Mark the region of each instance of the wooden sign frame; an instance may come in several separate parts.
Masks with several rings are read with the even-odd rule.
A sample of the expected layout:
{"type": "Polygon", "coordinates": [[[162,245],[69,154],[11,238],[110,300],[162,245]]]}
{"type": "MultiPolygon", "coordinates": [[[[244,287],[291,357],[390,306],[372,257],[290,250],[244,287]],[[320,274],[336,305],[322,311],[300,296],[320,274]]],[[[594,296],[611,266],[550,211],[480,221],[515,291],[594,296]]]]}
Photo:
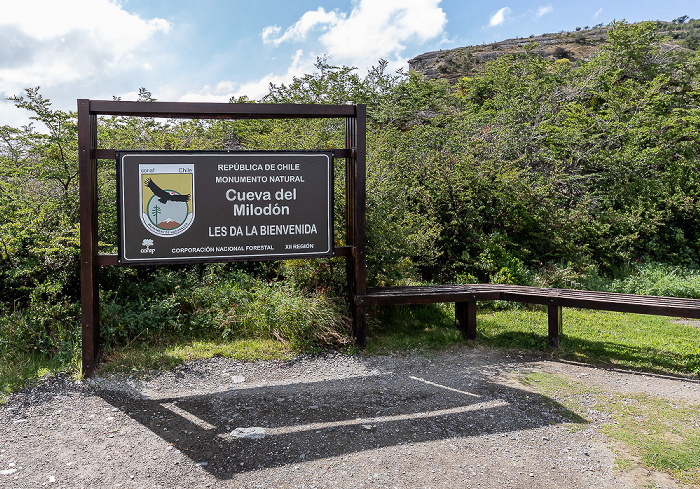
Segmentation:
{"type": "Polygon", "coordinates": [[[97,159],[116,159],[116,149],[97,148],[98,116],[102,115],[164,118],[171,119],[286,119],[309,118],[341,118],[345,120],[345,148],[332,150],[334,159],[345,159],[346,244],[333,247],[333,256],[346,256],[347,291],[351,308],[354,335],[359,346],[364,347],[366,343],[366,305],[358,303],[357,298],[366,294],[366,119],[366,105],[258,104],[238,103],[134,102],[79,99],[77,103],[78,115],[78,149],[79,153],[81,274],[82,370],[86,377],[93,376],[98,360],[100,341],[99,312],[99,267],[119,265],[117,255],[100,254],[98,247],[97,199],[97,159]]]}

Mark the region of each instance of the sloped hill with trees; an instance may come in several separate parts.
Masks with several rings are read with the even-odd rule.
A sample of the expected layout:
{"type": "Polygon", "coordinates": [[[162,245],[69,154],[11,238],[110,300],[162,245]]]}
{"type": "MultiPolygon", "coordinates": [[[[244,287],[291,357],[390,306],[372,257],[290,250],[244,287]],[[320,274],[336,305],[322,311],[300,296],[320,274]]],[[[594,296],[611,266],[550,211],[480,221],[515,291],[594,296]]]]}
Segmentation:
{"type": "MultiPolygon", "coordinates": [[[[592,27],[577,27],[575,31],[554,33],[511,39],[492,43],[424,53],[409,60],[409,69],[431,79],[444,79],[454,84],[461,78],[478,72],[487,63],[503,56],[521,56],[536,55],[552,60],[567,59],[572,62],[589,60],[598,53],[608,38],[608,28],[600,24],[592,27]]],[[[700,49],[700,21],[683,16],[669,22],[655,21],[656,31],[658,38],[666,38],[667,47],[694,50],[700,49]]]]}

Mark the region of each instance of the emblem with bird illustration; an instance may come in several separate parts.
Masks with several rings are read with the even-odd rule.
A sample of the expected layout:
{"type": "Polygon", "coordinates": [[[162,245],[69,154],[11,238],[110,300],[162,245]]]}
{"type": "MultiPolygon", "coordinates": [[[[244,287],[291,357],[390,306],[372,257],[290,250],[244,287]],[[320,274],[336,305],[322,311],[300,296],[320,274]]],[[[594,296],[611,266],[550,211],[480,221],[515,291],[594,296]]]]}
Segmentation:
{"type": "Polygon", "coordinates": [[[193,172],[178,174],[167,171],[162,173],[156,171],[149,176],[142,175],[142,221],[145,227],[152,233],[158,236],[169,237],[181,234],[190,226],[194,217],[193,186],[193,172]]]}

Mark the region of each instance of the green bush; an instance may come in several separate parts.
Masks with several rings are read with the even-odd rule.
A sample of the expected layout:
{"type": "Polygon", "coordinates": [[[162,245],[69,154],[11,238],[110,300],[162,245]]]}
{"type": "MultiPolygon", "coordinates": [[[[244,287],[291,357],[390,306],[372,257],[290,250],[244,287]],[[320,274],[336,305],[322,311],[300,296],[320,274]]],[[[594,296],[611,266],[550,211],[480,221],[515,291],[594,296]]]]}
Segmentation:
{"type": "Polygon", "coordinates": [[[215,335],[225,339],[242,338],[280,339],[296,349],[336,346],[347,343],[349,335],[347,316],[335,300],[320,292],[310,292],[286,282],[272,282],[254,277],[229,265],[215,265],[180,267],[176,269],[125,269],[124,273],[132,276],[130,280],[121,280],[116,288],[102,291],[101,323],[103,336],[107,344],[124,344],[140,337],[150,341],[159,338],[209,336],[215,335]]]}
{"type": "Polygon", "coordinates": [[[677,266],[650,263],[639,266],[635,273],[621,279],[614,280],[610,286],[610,290],[625,293],[689,298],[700,299],[700,271],[696,269],[689,269],[677,266]]]}

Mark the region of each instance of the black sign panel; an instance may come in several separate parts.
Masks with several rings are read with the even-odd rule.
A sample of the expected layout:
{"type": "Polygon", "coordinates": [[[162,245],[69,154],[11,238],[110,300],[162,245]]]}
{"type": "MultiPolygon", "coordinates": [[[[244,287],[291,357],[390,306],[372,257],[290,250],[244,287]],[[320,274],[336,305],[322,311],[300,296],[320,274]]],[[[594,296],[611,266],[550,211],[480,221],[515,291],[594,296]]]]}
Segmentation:
{"type": "Polygon", "coordinates": [[[237,152],[221,153],[199,152],[118,152],[117,157],[119,240],[119,263],[124,264],[327,257],[333,254],[332,209],[332,152],[277,153],[237,152]]]}

